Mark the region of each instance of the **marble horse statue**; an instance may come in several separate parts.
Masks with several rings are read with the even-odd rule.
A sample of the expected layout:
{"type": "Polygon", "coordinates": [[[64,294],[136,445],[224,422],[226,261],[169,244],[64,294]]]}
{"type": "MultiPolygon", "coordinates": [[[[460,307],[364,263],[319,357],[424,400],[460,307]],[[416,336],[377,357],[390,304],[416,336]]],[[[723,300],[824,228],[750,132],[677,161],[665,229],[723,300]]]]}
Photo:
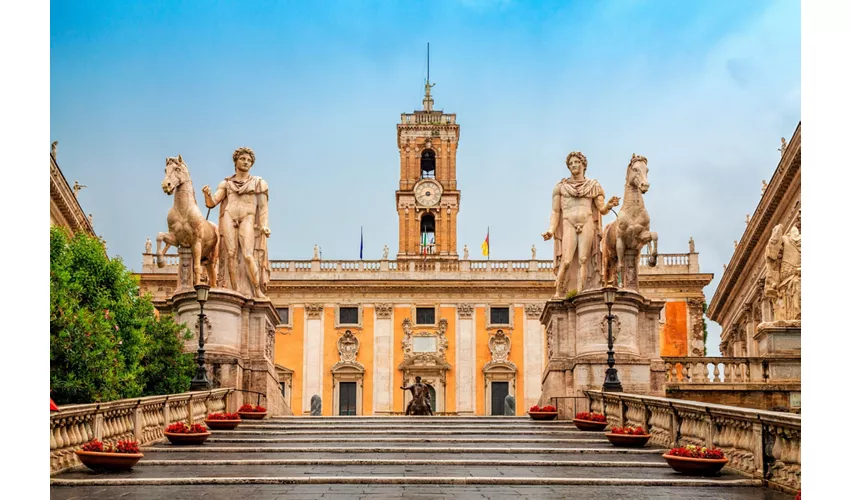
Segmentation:
{"type": "Polygon", "coordinates": [[[167,216],[168,232],[159,232],[157,238],[157,267],[165,267],[165,254],[170,246],[191,248],[194,274],[193,286],[200,283],[203,268],[206,269],[210,287],[216,287],[219,232],[217,226],[204,218],[198,206],[187,165],[183,161],[182,156],[178,154],[178,158],[166,157],[165,177],[161,185],[164,192],[169,195],[174,194],[174,203],[167,216]]]}
{"type": "Polygon", "coordinates": [[[625,189],[621,211],[615,221],[606,225],[603,231],[602,258],[603,264],[603,283],[618,285],[617,272],[625,283],[624,273],[625,256],[626,250],[633,250],[635,254],[634,271],[638,269],[641,248],[648,244],[650,252],[648,263],[653,267],[657,264],[657,233],[650,231],[650,218],[645,206],[643,196],[649,189],[647,160],[645,157],[633,154],[627,169],[625,189]]]}

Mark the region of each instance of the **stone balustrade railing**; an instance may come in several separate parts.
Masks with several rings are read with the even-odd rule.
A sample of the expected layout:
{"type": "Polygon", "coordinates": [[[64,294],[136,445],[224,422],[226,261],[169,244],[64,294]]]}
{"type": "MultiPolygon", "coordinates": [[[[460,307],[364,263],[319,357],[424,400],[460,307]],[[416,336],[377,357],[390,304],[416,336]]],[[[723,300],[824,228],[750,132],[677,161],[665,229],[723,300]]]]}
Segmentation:
{"type": "MultiPolygon", "coordinates": [[[[441,260],[437,256],[433,259],[399,260],[270,260],[272,279],[298,280],[335,279],[417,279],[422,277],[417,273],[442,273],[446,279],[493,279],[492,273],[498,273],[500,279],[531,279],[552,280],[553,262],[549,260],[441,260]]],[[[641,274],[678,274],[699,273],[697,254],[659,254],[657,266],[650,267],[642,255],[639,269],[641,274]],[[679,264],[683,258],[686,264],[679,264]]],[[[157,267],[155,254],[144,253],[142,273],[176,274],[179,261],[177,254],[165,254],[166,264],[163,268],[157,267]]]]}
{"type": "Polygon", "coordinates": [[[729,460],[727,467],[754,478],[765,480],[768,484],[784,491],[795,492],[801,488],[801,419],[800,415],[641,395],[595,391],[585,391],[591,411],[605,414],[610,426],[641,426],[652,435],[650,443],[658,447],[669,448],[690,445],[720,448],[729,460]]]}
{"type": "Polygon", "coordinates": [[[401,114],[401,123],[404,125],[439,124],[443,124],[447,125],[456,123],[456,114],[447,114],[440,112],[420,112],[416,113],[407,113],[401,114]]]}
{"type": "Polygon", "coordinates": [[[228,397],[235,392],[231,387],[209,391],[195,392],[120,400],[102,403],[61,406],[59,412],[51,412],[50,463],[51,473],[71,467],[80,463],[74,451],[92,439],[98,439],[105,443],[113,443],[120,440],[133,439],[139,441],[141,445],[147,445],[164,437],[163,432],[166,426],[176,422],[201,423],[208,413],[224,411],[228,405],[228,397]]]}
{"type": "Polygon", "coordinates": [[[801,358],[797,357],[664,357],[666,372],[666,382],[676,384],[722,384],[763,383],[795,381],[799,382],[799,376],[790,375],[797,371],[779,370],[774,368],[798,365],[801,358]]]}

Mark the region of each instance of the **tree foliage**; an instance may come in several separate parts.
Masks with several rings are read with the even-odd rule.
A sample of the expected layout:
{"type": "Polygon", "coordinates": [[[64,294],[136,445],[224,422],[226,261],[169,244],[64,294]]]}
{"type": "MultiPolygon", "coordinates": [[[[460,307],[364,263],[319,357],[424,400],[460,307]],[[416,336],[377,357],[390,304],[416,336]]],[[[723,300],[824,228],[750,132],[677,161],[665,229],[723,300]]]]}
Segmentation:
{"type": "Polygon", "coordinates": [[[149,295],[140,297],[137,280],[119,258],[109,259],[98,239],[80,232],[70,238],[62,228],[52,226],[50,230],[50,349],[52,398],[59,404],[85,403],[176,392],[188,390],[194,366],[192,353],[183,353],[183,343],[190,335],[187,327],[175,323],[170,316],[157,317],[149,295]]]}

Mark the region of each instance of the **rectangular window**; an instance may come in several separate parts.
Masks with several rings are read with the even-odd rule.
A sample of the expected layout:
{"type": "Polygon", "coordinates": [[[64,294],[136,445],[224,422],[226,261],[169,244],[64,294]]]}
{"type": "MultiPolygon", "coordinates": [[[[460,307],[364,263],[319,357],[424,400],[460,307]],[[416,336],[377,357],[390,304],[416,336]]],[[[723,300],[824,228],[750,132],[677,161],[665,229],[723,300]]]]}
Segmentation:
{"type": "Polygon", "coordinates": [[[339,323],[342,325],[355,325],[359,324],[358,313],[358,307],[339,307],[339,323]]]}
{"type": "Polygon", "coordinates": [[[510,315],[508,307],[490,307],[490,324],[495,325],[510,325],[510,315]]]}
{"type": "Polygon", "coordinates": [[[287,307],[283,308],[278,308],[276,309],[280,317],[281,323],[281,324],[286,325],[290,324],[289,323],[289,309],[290,308],[287,307]]]}
{"type": "Polygon", "coordinates": [[[435,307],[425,307],[421,308],[417,307],[416,310],[416,323],[422,325],[433,325],[436,323],[435,318],[435,307]]]}

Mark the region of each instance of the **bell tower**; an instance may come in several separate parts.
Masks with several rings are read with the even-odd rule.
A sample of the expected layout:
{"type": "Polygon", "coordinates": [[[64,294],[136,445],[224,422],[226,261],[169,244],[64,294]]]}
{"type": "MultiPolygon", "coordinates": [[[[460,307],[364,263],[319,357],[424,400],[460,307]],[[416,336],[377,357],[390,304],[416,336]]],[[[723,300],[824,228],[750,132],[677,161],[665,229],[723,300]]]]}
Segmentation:
{"type": "Polygon", "coordinates": [[[459,210],[460,194],[456,184],[456,153],[459,137],[459,127],[456,123],[456,115],[434,110],[431,89],[436,85],[426,79],[423,109],[401,115],[401,121],[397,126],[397,140],[400,156],[400,177],[399,188],[396,192],[396,202],[399,224],[399,260],[428,258],[457,259],[457,214],[459,210]]]}

